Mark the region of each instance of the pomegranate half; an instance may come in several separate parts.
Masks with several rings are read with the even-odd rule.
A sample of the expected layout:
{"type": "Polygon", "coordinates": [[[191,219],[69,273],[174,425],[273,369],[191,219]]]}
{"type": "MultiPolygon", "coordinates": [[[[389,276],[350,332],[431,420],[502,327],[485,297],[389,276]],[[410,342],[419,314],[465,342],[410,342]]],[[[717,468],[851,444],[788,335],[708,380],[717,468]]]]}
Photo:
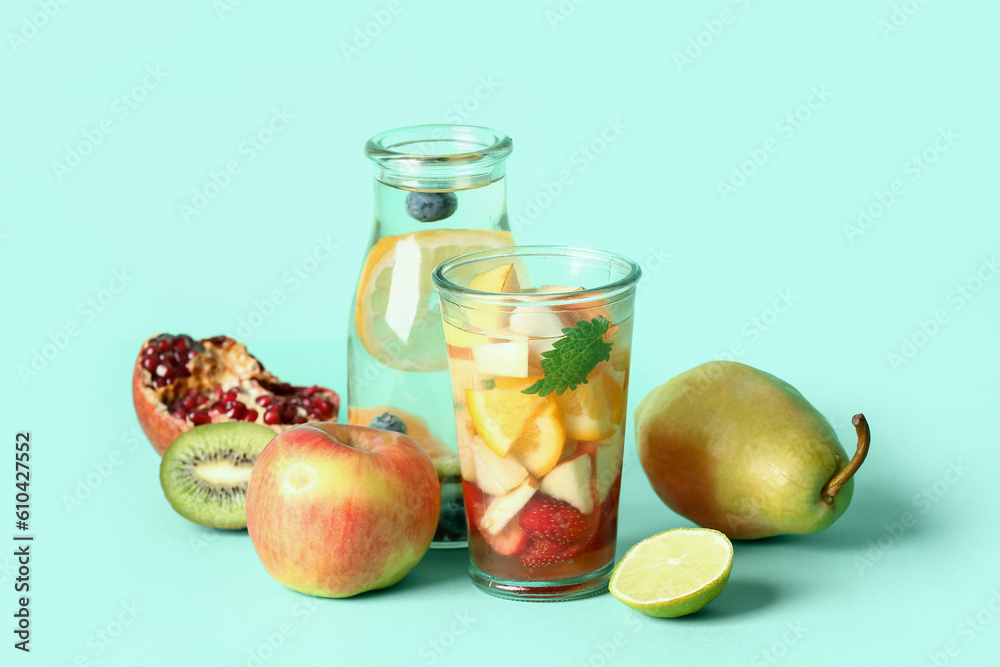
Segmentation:
{"type": "Polygon", "coordinates": [[[238,421],[254,422],[266,426],[279,433],[294,425],[314,421],[336,421],[340,402],[339,396],[332,390],[316,386],[301,387],[282,382],[249,353],[243,344],[231,338],[218,336],[198,341],[187,335],[160,334],[144,342],[134,366],[133,381],[133,400],[140,425],[160,456],[178,436],[198,424],[238,421]]]}

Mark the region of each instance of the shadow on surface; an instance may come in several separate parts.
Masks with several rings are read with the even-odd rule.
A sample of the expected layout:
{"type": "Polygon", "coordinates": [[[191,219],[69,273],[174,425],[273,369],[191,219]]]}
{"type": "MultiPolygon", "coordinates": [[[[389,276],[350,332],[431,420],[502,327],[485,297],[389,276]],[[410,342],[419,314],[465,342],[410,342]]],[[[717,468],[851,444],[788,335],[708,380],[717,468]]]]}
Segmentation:
{"type": "Polygon", "coordinates": [[[757,542],[763,543],[794,543],[803,547],[826,551],[835,550],[855,550],[868,545],[869,541],[876,541],[885,534],[904,536],[908,539],[934,529],[925,519],[920,507],[913,498],[923,490],[916,481],[911,488],[879,485],[856,491],[853,499],[846,511],[837,521],[824,531],[808,535],[779,536],[757,542]],[[903,516],[909,514],[907,525],[901,524],[903,516]]]}
{"type": "Polygon", "coordinates": [[[385,592],[397,592],[429,586],[436,586],[449,582],[467,582],[470,588],[473,587],[468,577],[469,559],[469,552],[467,548],[455,549],[429,549],[425,555],[401,581],[387,589],[366,593],[365,597],[375,597],[385,592]]]}
{"type": "Polygon", "coordinates": [[[699,620],[713,620],[737,616],[748,613],[753,613],[776,602],[781,596],[777,587],[774,583],[758,579],[738,579],[734,576],[727,584],[720,596],[703,609],[691,615],[677,618],[671,621],[686,621],[695,622],[699,620]]]}

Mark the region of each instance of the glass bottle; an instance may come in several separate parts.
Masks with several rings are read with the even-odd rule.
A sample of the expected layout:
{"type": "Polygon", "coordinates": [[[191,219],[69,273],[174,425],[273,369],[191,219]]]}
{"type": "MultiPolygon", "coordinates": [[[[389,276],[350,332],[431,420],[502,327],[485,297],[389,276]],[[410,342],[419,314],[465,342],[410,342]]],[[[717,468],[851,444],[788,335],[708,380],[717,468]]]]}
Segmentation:
{"type": "Polygon", "coordinates": [[[374,164],[374,217],[372,231],[349,319],[348,352],[348,423],[402,429],[427,450],[435,464],[443,490],[440,522],[431,547],[465,547],[467,537],[447,350],[438,301],[431,279],[432,270],[442,261],[467,251],[513,245],[507,217],[505,162],[513,147],[510,137],[482,126],[422,125],[389,130],[373,136],[365,145],[365,154],[374,164]]]}

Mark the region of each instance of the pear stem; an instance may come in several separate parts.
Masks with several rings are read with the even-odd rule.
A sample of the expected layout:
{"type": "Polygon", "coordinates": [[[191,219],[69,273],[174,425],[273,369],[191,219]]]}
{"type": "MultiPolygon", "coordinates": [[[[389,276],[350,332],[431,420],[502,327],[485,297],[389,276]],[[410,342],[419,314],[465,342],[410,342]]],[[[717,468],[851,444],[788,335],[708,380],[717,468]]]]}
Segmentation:
{"type": "Polygon", "coordinates": [[[827,482],[821,492],[821,496],[826,503],[832,505],[835,497],[842,487],[857,471],[865,460],[869,450],[871,436],[869,426],[863,414],[859,413],[854,416],[852,420],[858,436],[858,441],[856,453],[846,466],[827,482]]]}

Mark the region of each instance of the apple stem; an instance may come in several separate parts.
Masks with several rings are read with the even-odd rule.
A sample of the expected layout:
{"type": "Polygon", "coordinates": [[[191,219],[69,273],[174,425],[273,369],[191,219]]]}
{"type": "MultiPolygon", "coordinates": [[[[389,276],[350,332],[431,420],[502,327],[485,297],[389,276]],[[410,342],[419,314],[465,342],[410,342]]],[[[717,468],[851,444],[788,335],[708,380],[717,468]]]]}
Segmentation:
{"type": "Polygon", "coordinates": [[[820,495],[826,503],[832,505],[835,497],[842,487],[857,471],[865,460],[869,450],[871,436],[869,426],[863,414],[859,413],[854,416],[852,420],[858,436],[858,441],[856,453],[846,466],[827,482],[820,495]]]}

